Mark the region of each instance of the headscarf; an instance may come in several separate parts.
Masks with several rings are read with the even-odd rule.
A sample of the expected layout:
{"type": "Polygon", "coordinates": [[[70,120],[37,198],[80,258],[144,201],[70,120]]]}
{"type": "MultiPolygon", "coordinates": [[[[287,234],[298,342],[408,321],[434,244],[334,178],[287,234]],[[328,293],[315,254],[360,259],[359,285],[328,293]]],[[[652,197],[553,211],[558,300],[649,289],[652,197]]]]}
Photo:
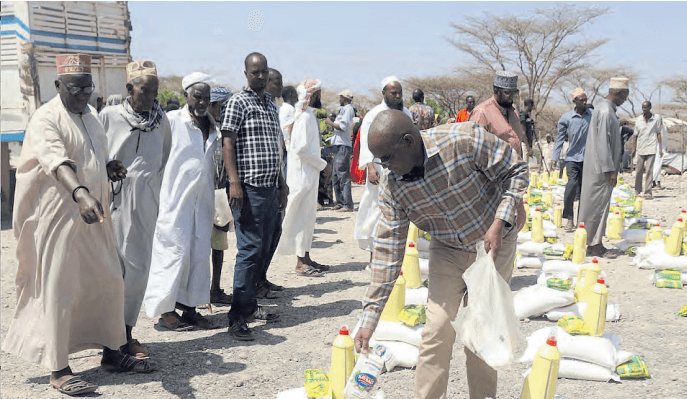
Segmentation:
{"type": "Polygon", "coordinates": [[[382,90],[389,84],[395,82],[401,83],[400,82],[399,78],[393,75],[387,77],[382,80],[381,85],[382,90]]]}
{"type": "Polygon", "coordinates": [[[321,81],[317,79],[305,79],[298,85],[297,89],[298,97],[298,101],[295,106],[294,118],[301,112],[305,111],[309,105],[310,99],[314,93],[321,90],[321,81]]]}
{"type": "Polygon", "coordinates": [[[580,95],[584,94],[586,95],[585,90],[579,87],[577,88],[575,88],[571,93],[572,99],[573,101],[577,99],[580,95]]]}
{"type": "Polygon", "coordinates": [[[152,61],[148,60],[141,61],[134,61],[126,65],[127,79],[128,84],[134,79],[141,76],[158,76],[156,66],[152,61]]]}
{"type": "Polygon", "coordinates": [[[154,130],[160,123],[163,115],[165,114],[157,100],[154,100],[152,110],[140,113],[136,113],[130,105],[131,97],[127,97],[122,104],[126,113],[125,117],[130,125],[134,128],[144,132],[148,132],[154,130]]]}
{"type": "Polygon", "coordinates": [[[220,85],[219,87],[212,88],[210,94],[211,98],[210,103],[218,102],[222,102],[223,103],[229,100],[233,96],[233,92],[229,89],[220,85]]]}
{"type": "Polygon", "coordinates": [[[182,79],[182,87],[185,91],[191,86],[198,83],[204,83],[210,86],[214,81],[210,75],[200,72],[193,72],[182,79]]]}

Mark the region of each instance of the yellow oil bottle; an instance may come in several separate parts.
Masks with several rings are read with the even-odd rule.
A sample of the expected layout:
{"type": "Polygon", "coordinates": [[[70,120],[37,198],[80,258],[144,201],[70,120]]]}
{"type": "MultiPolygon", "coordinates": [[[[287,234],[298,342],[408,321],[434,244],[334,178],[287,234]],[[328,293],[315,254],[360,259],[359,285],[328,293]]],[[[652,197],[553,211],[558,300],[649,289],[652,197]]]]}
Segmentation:
{"type": "Polygon", "coordinates": [[[543,195],[543,201],[547,206],[548,207],[552,207],[553,203],[552,193],[550,189],[546,189],[543,195]]]}
{"type": "Polygon", "coordinates": [[[549,185],[552,186],[557,185],[558,181],[558,176],[559,178],[560,173],[559,169],[556,169],[554,173],[553,171],[549,176],[549,185]]]}
{"type": "Polygon", "coordinates": [[[331,385],[332,399],[344,399],[344,389],[346,384],[355,365],[354,341],[350,336],[347,326],[342,326],[337,337],[333,343],[330,371],[328,376],[331,385]]]}
{"type": "Polygon", "coordinates": [[[636,211],[641,213],[643,204],[643,198],[640,193],[635,199],[634,206],[636,211]]]}
{"type": "Polygon", "coordinates": [[[597,258],[594,258],[590,264],[586,264],[581,267],[578,272],[574,295],[577,302],[584,302],[586,303],[592,288],[596,282],[601,271],[597,258]],[[582,278],[583,272],[584,274],[584,278],[582,278]]]}
{"type": "Polygon", "coordinates": [[[549,184],[549,174],[545,169],[539,176],[539,181],[541,185],[546,184],[544,183],[549,184]]]}
{"type": "Polygon", "coordinates": [[[422,284],[419,266],[419,254],[415,244],[415,242],[410,242],[406,247],[405,253],[402,266],[402,272],[405,279],[406,285],[409,288],[419,288],[422,284]]]}
{"type": "Polygon", "coordinates": [[[414,242],[413,243],[417,242],[419,234],[419,229],[413,224],[415,223],[410,222],[409,226],[408,235],[407,233],[406,247],[406,249],[410,242],[414,242]]]}
{"type": "Polygon", "coordinates": [[[583,317],[584,323],[588,328],[590,336],[600,337],[604,335],[605,331],[606,315],[608,291],[603,278],[601,276],[592,287],[585,302],[587,305],[583,313],[583,317]]]}
{"type": "Polygon", "coordinates": [[[393,322],[400,322],[399,314],[405,305],[405,296],[406,282],[402,270],[396,281],[388,300],[384,308],[380,317],[381,320],[393,322]]]}
{"type": "Polygon", "coordinates": [[[557,382],[561,356],[557,346],[556,337],[552,336],[546,342],[546,344],[542,346],[537,350],[530,374],[526,377],[521,395],[521,399],[554,399],[556,391],[557,382]]]}
{"type": "Polygon", "coordinates": [[[619,173],[617,176],[617,187],[622,187],[624,184],[624,180],[622,174],[619,173]]]}
{"type": "Polygon", "coordinates": [[[581,223],[578,228],[575,232],[574,237],[573,251],[572,258],[572,262],[578,264],[584,264],[586,256],[587,234],[586,230],[584,228],[584,223],[581,223]]]}
{"type": "Polygon", "coordinates": [[[622,206],[620,203],[616,203],[615,206],[615,210],[614,208],[613,212],[619,212],[622,220],[623,219],[626,217],[624,208],[622,206]]]}
{"type": "Polygon", "coordinates": [[[668,255],[673,256],[679,256],[681,252],[681,248],[683,239],[682,226],[682,219],[680,219],[673,224],[670,235],[667,238],[665,247],[665,251],[668,255]]]}
{"type": "Polygon", "coordinates": [[[663,239],[663,231],[658,222],[657,224],[647,231],[646,236],[646,243],[648,243],[657,240],[663,239]]]}
{"type": "Polygon", "coordinates": [[[530,208],[528,203],[526,199],[523,203],[524,208],[525,212],[525,222],[520,232],[527,232],[529,229],[528,225],[530,208]]]}
{"type": "Polygon", "coordinates": [[[568,182],[567,169],[568,168],[564,168],[563,171],[562,180],[566,183],[568,182]]]}
{"type": "Polygon", "coordinates": [[[562,227],[562,207],[560,203],[559,204],[558,202],[554,208],[554,223],[558,228],[562,227]]]}
{"type": "Polygon", "coordinates": [[[531,170],[530,175],[530,186],[534,187],[538,187],[537,182],[538,184],[538,180],[537,178],[538,176],[536,171],[535,170],[531,170]]]}
{"type": "Polygon", "coordinates": [[[535,242],[540,242],[540,243],[545,241],[543,230],[543,218],[539,208],[535,208],[532,214],[532,241],[535,242]]]}
{"type": "Polygon", "coordinates": [[[678,219],[679,224],[680,222],[683,239],[687,236],[687,215],[683,216],[680,216],[678,219]]]}
{"type": "Polygon", "coordinates": [[[607,224],[606,233],[607,238],[612,239],[623,239],[620,235],[623,230],[623,220],[621,216],[620,212],[616,211],[609,219],[607,224]]]}

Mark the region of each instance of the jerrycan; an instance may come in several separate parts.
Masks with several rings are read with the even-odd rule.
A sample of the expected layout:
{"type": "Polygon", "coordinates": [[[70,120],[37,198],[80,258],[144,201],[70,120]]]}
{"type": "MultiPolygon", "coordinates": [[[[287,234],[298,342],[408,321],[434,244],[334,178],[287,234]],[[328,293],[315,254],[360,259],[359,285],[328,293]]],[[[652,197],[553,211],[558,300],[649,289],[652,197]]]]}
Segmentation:
{"type": "Polygon", "coordinates": [[[572,258],[572,262],[578,264],[584,264],[586,256],[586,249],[587,233],[584,227],[584,223],[581,223],[578,228],[575,232],[574,237],[573,251],[572,258]]]}
{"type": "Polygon", "coordinates": [[[526,378],[521,395],[521,399],[554,399],[556,391],[557,382],[561,356],[557,346],[557,339],[552,335],[546,342],[546,344],[540,347],[537,351],[530,373],[526,378]]]}
{"type": "Polygon", "coordinates": [[[648,243],[657,240],[663,239],[663,231],[658,222],[654,227],[647,231],[646,236],[646,243],[648,243]]]}
{"type": "Polygon", "coordinates": [[[396,281],[388,300],[381,314],[380,319],[385,321],[398,322],[400,321],[399,314],[403,309],[405,305],[405,296],[406,282],[402,270],[396,281]]]}
{"type": "Polygon", "coordinates": [[[635,210],[641,214],[643,203],[643,198],[641,194],[639,195],[637,195],[637,196],[634,203],[635,210]]]}
{"type": "Polygon", "coordinates": [[[620,234],[623,230],[623,220],[621,217],[620,212],[616,211],[609,219],[606,230],[606,234],[607,238],[612,239],[622,239],[620,234]]]}
{"type": "Polygon", "coordinates": [[[673,224],[670,235],[667,238],[665,247],[665,251],[668,255],[673,256],[679,256],[681,252],[682,243],[683,239],[682,227],[683,223],[683,219],[678,219],[678,221],[673,224]]]}
{"type": "Polygon", "coordinates": [[[597,280],[601,271],[597,260],[595,257],[590,264],[586,264],[581,267],[580,268],[577,275],[577,281],[575,287],[575,300],[578,302],[583,302],[587,303],[590,291],[597,280]],[[584,278],[582,278],[583,272],[584,274],[584,278]]]}
{"type": "Polygon", "coordinates": [[[419,254],[415,244],[416,243],[411,241],[406,247],[405,253],[402,266],[402,272],[405,279],[406,285],[409,288],[419,288],[422,284],[419,266],[419,254]]]}
{"type": "Polygon", "coordinates": [[[557,203],[555,207],[554,208],[554,223],[558,228],[562,227],[562,207],[560,203],[557,203]]]}
{"type": "Polygon", "coordinates": [[[552,198],[552,193],[550,189],[546,189],[544,192],[543,197],[543,202],[548,206],[546,207],[550,207],[553,205],[552,198]]]}
{"type": "Polygon", "coordinates": [[[559,178],[560,173],[559,169],[555,169],[557,170],[551,172],[549,176],[549,186],[552,186],[557,185],[558,181],[558,176],[559,178]]]}
{"type": "Polygon", "coordinates": [[[530,175],[530,186],[533,187],[538,187],[538,181],[537,177],[538,177],[537,173],[535,170],[531,170],[530,175]]]}
{"type": "Polygon", "coordinates": [[[350,337],[347,326],[342,326],[336,339],[334,340],[333,345],[331,361],[331,365],[329,373],[329,380],[331,385],[332,395],[332,399],[344,399],[343,391],[355,364],[354,340],[350,337]]]}
{"type": "Polygon", "coordinates": [[[547,184],[549,184],[549,171],[548,173],[545,169],[539,176],[539,181],[540,185],[547,184]]]}
{"type": "Polygon", "coordinates": [[[535,209],[532,215],[532,241],[541,243],[545,241],[543,230],[543,217],[539,209],[540,208],[535,208],[535,209]]]}
{"type": "Polygon", "coordinates": [[[588,328],[590,336],[599,337],[603,336],[605,332],[606,315],[608,292],[603,277],[599,277],[588,293],[585,303],[587,304],[586,308],[584,309],[583,316],[584,323],[588,328]]]}
{"type": "Polygon", "coordinates": [[[626,215],[625,216],[625,211],[621,204],[616,202],[614,212],[619,212],[620,214],[621,219],[625,219],[626,215]]]}

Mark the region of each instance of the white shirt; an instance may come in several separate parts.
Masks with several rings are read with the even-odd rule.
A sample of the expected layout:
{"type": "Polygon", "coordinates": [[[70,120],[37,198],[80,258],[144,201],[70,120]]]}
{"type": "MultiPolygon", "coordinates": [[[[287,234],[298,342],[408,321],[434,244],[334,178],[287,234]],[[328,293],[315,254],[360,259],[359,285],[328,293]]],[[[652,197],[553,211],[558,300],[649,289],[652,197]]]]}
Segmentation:
{"type": "Polygon", "coordinates": [[[652,115],[647,122],[642,114],[635,119],[635,133],[637,137],[637,155],[652,155],[656,154],[657,142],[657,134],[660,134],[663,123],[661,115],[653,114],[652,115]]]}
{"type": "Polygon", "coordinates": [[[279,110],[279,118],[280,124],[284,139],[285,148],[289,149],[291,125],[294,123],[294,116],[295,107],[285,101],[281,106],[279,110]]]}

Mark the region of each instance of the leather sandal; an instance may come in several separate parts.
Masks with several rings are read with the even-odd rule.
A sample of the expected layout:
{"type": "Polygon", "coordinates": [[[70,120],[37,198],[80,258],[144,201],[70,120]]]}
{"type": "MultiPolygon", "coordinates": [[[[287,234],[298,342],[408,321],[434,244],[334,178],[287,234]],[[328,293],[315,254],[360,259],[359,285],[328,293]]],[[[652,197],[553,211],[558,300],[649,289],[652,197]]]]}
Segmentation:
{"type": "Polygon", "coordinates": [[[75,396],[94,392],[98,389],[97,385],[88,382],[77,376],[67,375],[55,380],[51,378],[50,385],[61,393],[71,396],[75,396]]]}
{"type": "Polygon", "coordinates": [[[149,358],[138,358],[119,352],[118,351],[116,357],[108,358],[104,357],[101,361],[101,368],[109,372],[126,372],[149,373],[157,369],[157,364],[149,358]]]}

